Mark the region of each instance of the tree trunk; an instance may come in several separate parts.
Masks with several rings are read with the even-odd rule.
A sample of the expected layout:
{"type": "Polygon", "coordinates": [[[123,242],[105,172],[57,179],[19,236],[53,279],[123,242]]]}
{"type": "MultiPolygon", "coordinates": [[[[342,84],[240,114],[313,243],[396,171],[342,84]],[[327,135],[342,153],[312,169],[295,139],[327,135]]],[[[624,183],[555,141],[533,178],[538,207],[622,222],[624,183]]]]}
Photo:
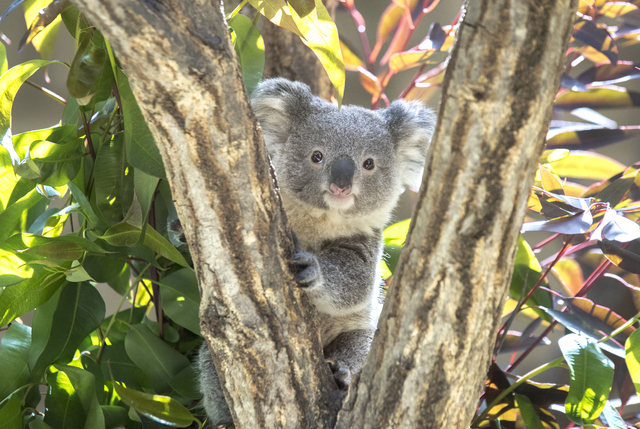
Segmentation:
{"type": "Polygon", "coordinates": [[[332,426],[341,402],[333,394],[336,387],[323,357],[314,311],[303,293],[292,284],[285,262],[293,249],[280,202],[276,198],[261,132],[251,111],[219,1],[193,1],[76,0],[75,4],[109,40],[128,75],[135,95],[160,150],[179,216],[184,226],[202,295],[200,314],[203,334],[208,342],[237,427],[271,428],[276,427],[300,428],[332,426]]]}
{"type": "MultiPolygon", "coordinates": [[[[371,352],[360,377],[356,377],[338,419],[338,427],[407,427],[468,428],[487,369],[516,250],[517,238],[538,155],[542,149],[553,98],[559,82],[577,0],[474,0],[468,5],[445,80],[440,117],[426,169],[415,220],[388,296],[371,352]]],[[[205,334],[238,427],[275,428],[333,427],[339,405],[333,395],[335,387],[323,358],[313,311],[301,291],[290,284],[284,259],[290,254],[290,241],[281,207],[275,198],[261,135],[249,106],[218,1],[73,0],[110,41],[129,76],[135,95],[159,146],[180,217],[186,232],[203,296],[201,314],[205,334]]]]}
{"type": "Polygon", "coordinates": [[[511,278],[518,237],[538,158],[543,148],[553,101],[558,88],[578,0],[471,0],[467,4],[445,79],[438,123],[433,139],[413,223],[384,306],[373,345],[357,383],[353,385],[338,417],[339,428],[389,428],[393,427],[462,428],[469,426],[489,366],[505,296],[511,278]]]}

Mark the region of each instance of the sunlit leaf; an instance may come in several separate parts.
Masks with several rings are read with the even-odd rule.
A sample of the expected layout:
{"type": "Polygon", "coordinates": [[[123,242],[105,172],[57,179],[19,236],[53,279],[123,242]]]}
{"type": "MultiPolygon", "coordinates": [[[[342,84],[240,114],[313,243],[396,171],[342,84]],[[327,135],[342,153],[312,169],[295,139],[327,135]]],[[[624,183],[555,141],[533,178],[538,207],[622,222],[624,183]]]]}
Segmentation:
{"type": "Polygon", "coordinates": [[[440,63],[446,59],[449,53],[433,49],[434,50],[420,51],[408,51],[396,53],[389,58],[389,66],[392,71],[398,72],[425,64],[436,64],[440,63]]]}
{"type": "MultiPolygon", "coordinates": [[[[405,8],[392,2],[385,10],[380,17],[377,28],[376,43],[372,51],[370,61],[374,62],[382,46],[389,36],[394,32],[405,15],[405,8]]],[[[418,3],[418,0],[409,0],[409,7],[413,10],[418,3]]]]}
{"type": "Polygon", "coordinates": [[[579,263],[576,260],[568,258],[562,258],[553,265],[552,272],[558,279],[563,287],[568,296],[574,297],[581,289],[584,283],[584,278],[582,270],[579,263]]]}
{"type": "Polygon", "coordinates": [[[601,27],[589,20],[585,20],[579,22],[574,25],[573,37],[583,43],[592,47],[605,55],[611,64],[616,64],[618,57],[618,50],[613,39],[611,37],[605,28],[601,27]]]}
{"type": "Polygon", "coordinates": [[[625,346],[626,355],[625,360],[637,392],[640,392],[640,330],[636,330],[626,341],[625,346]]]}
{"type": "Polygon", "coordinates": [[[323,66],[329,77],[335,90],[334,94],[340,107],[344,93],[345,79],[345,69],[341,51],[337,29],[326,8],[323,4],[321,0],[315,0],[315,9],[305,16],[298,15],[294,8],[290,8],[291,16],[303,36],[302,42],[312,50],[323,66]]]}
{"type": "Polygon", "coordinates": [[[286,29],[303,38],[303,34],[298,28],[293,18],[292,18],[290,10],[285,0],[249,0],[249,4],[255,8],[259,13],[263,15],[274,24],[286,29]]]}
{"type": "Polygon", "coordinates": [[[603,155],[592,152],[582,151],[552,151],[556,154],[547,160],[559,176],[579,179],[604,180],[624,171],[627,167],[623,164],[613,159],[603,155]]]}
{"type": "Polygon", "coordinates": [[[96,380],[92,372],[74,366],[54,365],[57,370],[64,373],[68,378],[69,382],[74,390],[86,416],[85,428],[105,429],[105,425],[104,416],[96,395],[96,380]]]}
{"type": "MultiPolygon", "coordinates": [[[[540,279],[541,275],[542,269],[536,257],[527,242],[521,237],[519,237],[518,246],[515,259],[514,270],[509,290],[509,295],[516,300],[520,299],[521,294],[527,295],[540,279]]],[[[527,306],[535,306],[552,307],[552,302],[549,293],[539,289],[537,289],[525,304],[527,306]]],[[[549,316],[539,309],[535,307],[533,310],[546,320],[550,320],[549,316]]]]}
{"type": "Polygon", "coordinates": [[[232,41],[242,69],[242,76],[248,93],[250,96],[263,76],[265,60],[264,46],[264,42],[259,32],[250,19],[240,14],[237,14],[227,22],[233,30],[232,41]]]}
{"type": "Polygon", "coordinates": [[[598,241],[598,245],[609,260],[622,269],[631,273],[640,274],[640,254],[637,253],[640,248],[637,240],[630,242],[625,250],[616,244],[607,240],[598,241]]]}
{"type": "MultiPolygon", "coordinates": [[[[604,323],[608,327],[593,325],[597,328],[602,328],[602,331],[608,334],[619,328],[628,321],[609,308],[596,304],[588,298],[575,298],[567,300],[567,303],[573,312],[581,316],[579,310],[604,323]]],[[[636,329],[632,326],[628,326],[622,333],[627,336],[630,336],[636,329]]]]}
{"type": "Polygon", "coordinates": [[[92,102],[101,101],[107,98],[110,94],[114,80],[113,73],[109,61],[104,39],[100,32],[95,31],[92,36],[87,32],[81,36],[79,46],[71,65],[67,80],[67,88],[71,96],[77,99],[78,103],[82,106],[87,105],[92,102]],[[103,93],[98,97],[93,96],[100,91],[103,93]]]}
{"type": "Polygon", "coordinates": [[[406,46],[412,33],[412,32],[404,14],[401,19],[397,29],[385,53],[380,61],[380,65],[386,65],[392,55],[403,50],[406,46]]]}
{"type": "Polygon", "coordinates": [[[45,399],[45,406],[47,411],[44,417],[44,422],[49,425],[57,429],[78,429],[85,428],[85,424],[87,419],[79,394],[71,382],[68,376],[65,372],[57,371],[56,372],[48,373],[46,378],[48,385],[47,395],[45,399]]]}
{"type": "Polygon", "coordinates": [[[568,419],[579,425],[593,423],[603,410],[609,395],[613,379],[614,364],[602,352],[595,341],[579,335],[570,334],[561,338],[558,343],[570,370],[571,377],[569,394],[565,403],[565,408],[568,419]]]}
{"type": "Polygon", "coordinates": [[[6,49],[4,45],[5,44],[0,43],[0,76],[5,73],[8,69],[8,66],[6,54],[6,49]]]}
{"type": "Polygon", "coordinates": [[[558,97],[554,103],[554,109],[567,110],[571,110],[582,107],[599,108],[597,109],[608,108],[616,108],[635,107],[640,106],[640,92],[630,91],[625,88],[610,86],[608,87],[590,88],[589,90],[580,92],[574,91],[568,91],[558,97]]]}
{"type": "Polygon", "coordinates": [[[375,97],[379,97],[383,90],[382,86],[378,78],[374,75],[365,69],[364,67],[360,66],[358,69],[360,81],[361,84],[364,89],[375,97]]]}
{"type": "Polygon", "coordinates": [[[598,226],[591,234],[590,240],[600,240],[605,239],[611,241],[615,241],[624,243],[632,241],[640,238],[640,226],[633,221],[618,214],[615,210],[608,208],[598,226]]]}
{"type": "Polygon", "coordinates": [[[0,328],[14,319],[34,309],[48,300],[66,280],[64,273],[43,273],[34,276],[21,282],[5,288],[0,294],[0,328]]]}
{"type": "Polygon", "coordinates": [[[54,49],[61,20],[59,15],[63,9],[71,4],[68,0],[29,0],[24,2],[25,12],[25,20],[29,28],[25,36],[20,42],[19,49],[28,43],[32,43],[37,52],[40,54],[41,58],[46,60],[51,58],[54,49]]]}
{"type": "Polygon", "coordinates": [[[614,2],[607,2],[599,9],[599,13],[609,18],[617,18],[622,16],[628,13],[633,12],[638,10],[638,6],[634,4],[626,2],[612,1],[614,2]]]}
{"type": "Polygon", "coordinates": [[[358,71],[358,68],[364,65],[363,61],[348,47],[342,39],[340,41],[340,47],[342,52],[345,68],[346,70],[353,71],[358,71]]]}
{"type": "Polygon", "coordinates": [[[139,413],[157,422],[174,427],[189,427],[194,421],[199,423],[197,419],[181,404],[177,401],[167,396],[154,395],[137,391],[124,387],[117,382],[114,382],[114,388],[122,401],[133,408],[139,413]]]}

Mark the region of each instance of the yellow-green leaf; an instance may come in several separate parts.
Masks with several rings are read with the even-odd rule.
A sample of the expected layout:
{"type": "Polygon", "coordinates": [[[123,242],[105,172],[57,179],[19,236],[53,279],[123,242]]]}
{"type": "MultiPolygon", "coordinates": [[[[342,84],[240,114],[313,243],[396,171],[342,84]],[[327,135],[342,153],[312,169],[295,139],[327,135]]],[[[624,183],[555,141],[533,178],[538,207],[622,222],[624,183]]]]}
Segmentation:
{"type": "Polygon", "coordinates": [[[285,0],[249,0],[249,2],[257,11],[268,19],[274,24],[286,29],[303,38],[303,36],[292,17],[290,10],[285,0]]]}
{"type": "Polygon", "coordinates": [[[340,107],[344,93],[345,81],[345,69],[337,29],[329,14],[321,0],[315,0],[315,9],[305,16],[298,15],[294,8],[290,7],[291,16],[303,35],[301,39],[314,53],[320,61],[327,73],[335,89],[335,96],[340,107]]]}

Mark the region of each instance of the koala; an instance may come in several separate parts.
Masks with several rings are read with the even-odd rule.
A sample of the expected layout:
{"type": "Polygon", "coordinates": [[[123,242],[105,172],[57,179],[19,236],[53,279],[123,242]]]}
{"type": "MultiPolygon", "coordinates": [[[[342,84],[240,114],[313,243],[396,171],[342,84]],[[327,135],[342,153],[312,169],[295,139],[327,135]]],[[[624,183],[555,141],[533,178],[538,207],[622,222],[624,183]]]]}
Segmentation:
{"type": "MultiPolygon", "coordinates": [[[[322,344],[326,359],[340,388],[346,390],[353,374],[359,371],[369,350],[381,308],[380,295],[381,278],[379,268],[382,252],[382,230],[388,223],[405,184],[414,184],[419,180],[436,120],[434,113],[418,102],[394,101],[388,108],[375,111],[356,106],[344,106],[339,110],[332,104],[313,95],[307,85],[279,78],[262,81],[254,92],[251,103],[262,129],[268,152],[275,170],[281,198],[289,223],[297,238],[296,251],[289,262],[296,282],[306,293],[319,313],[322,344]]],[[[208,348],[204,343],[199,356],[204,407],[212,424],[223,426],[233,423],[208,348]]]]}

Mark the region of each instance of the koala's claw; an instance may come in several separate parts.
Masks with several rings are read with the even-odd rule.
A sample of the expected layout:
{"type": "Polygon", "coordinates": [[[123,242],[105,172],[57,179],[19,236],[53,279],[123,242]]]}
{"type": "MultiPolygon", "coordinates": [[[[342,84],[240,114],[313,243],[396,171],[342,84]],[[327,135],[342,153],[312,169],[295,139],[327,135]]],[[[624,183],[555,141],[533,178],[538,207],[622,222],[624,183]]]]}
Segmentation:
{"type": "Polygon", "coordinates": [[[333,374],[336,383],[341,390],[348,390],[349,386],[350,373],[349,369],[344,367],[333,358],[327,358],[326,361],[333,374]]]}
{"type": "MultiPolygon", "coordinates": [[[[319,269],[317,261],[313,254],[305,252],[298,252],[293,255],[289,261],[290,264],[300,270],[295,274],[294,279],[301,287],[312,287],[319,278],[319,269]]],[[[294,273],[296,269],[294,268],[294,273]]]]}

